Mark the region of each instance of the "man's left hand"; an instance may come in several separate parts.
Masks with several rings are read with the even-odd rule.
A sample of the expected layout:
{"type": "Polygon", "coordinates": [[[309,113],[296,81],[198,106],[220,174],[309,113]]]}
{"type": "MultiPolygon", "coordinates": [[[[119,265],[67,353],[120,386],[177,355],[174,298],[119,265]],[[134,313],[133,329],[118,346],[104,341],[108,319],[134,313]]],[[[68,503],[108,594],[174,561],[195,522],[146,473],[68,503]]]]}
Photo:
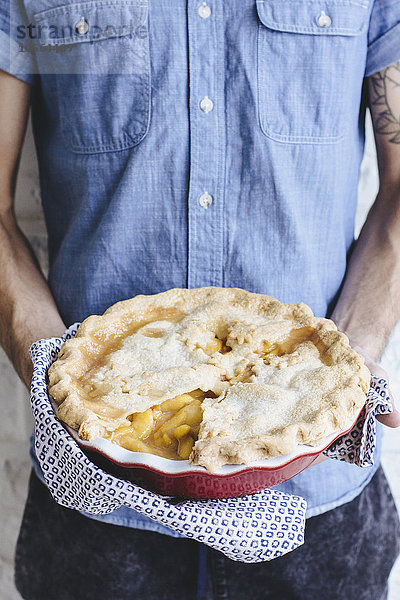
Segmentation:
{"type": "MultiPolygon", "coordinates": [[[[388,390],[390,398],[392,404],[393,412],[388,414],[376,416],[377,420],[386,426],[393,428],[400,427],[400,412],[396,408],[396,404],[394,396],[389,387],[388,390]]],[[[355,350],[364,357],[366,365],[372,374],[378,377],[383,378],[389,381],[389,377],[386,371],[379,364],[374,361],[358,346],[353,346],[354,350],[355,350]]]]}

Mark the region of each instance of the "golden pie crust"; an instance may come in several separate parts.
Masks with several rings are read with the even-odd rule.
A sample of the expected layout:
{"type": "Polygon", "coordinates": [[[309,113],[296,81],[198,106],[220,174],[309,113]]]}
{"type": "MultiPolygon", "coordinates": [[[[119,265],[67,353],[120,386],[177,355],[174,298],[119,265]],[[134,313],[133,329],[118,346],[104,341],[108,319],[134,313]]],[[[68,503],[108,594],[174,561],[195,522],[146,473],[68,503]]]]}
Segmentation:
{"type": "Polygon", "coordinates": [[[58,405],[58,417],[77,431],[82,439],[111,438],[131,424],[131,417],[180,395],[203,390],[205,398],[201,402],[202,419],[189,461],[214,471],[225,464],[246,464],[252,461],[289,453],[299,444],[316,445],[326,436],[343,429],[365,402],[371,376],[362,356],[350,347],[348,339],[331,320],[315,317],[309,307],[303,303],[285,304],[272,297],[235,288],[206,287],[197,289],[172,289],[156,295],[140,295],[113,305],[101,316],[90,316],[80,326],[75,337],[65,342],[56,361],[49,369],[49,392],[58,405]]]}

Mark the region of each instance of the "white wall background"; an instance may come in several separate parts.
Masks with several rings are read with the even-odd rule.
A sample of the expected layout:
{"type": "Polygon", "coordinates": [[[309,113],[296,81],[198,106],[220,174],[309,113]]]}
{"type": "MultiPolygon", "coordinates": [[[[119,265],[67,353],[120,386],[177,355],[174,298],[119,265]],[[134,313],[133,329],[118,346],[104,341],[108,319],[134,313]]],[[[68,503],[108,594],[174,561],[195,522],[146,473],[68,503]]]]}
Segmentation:
{"type": "MultiPolygon", "coordinates": [[[[0,517],[0,600],[16,600],[20,598],[13,585],[13,555],[26,495],[30,463],[28,453],[28,442],[32,429],[32,417],[27,392],[16,376],[4,353],[0,349],[0,398],[3,416],[0,420],[0,517]]],[[[41,210],[36,159],[31,131],[29,129],[24,147],[18,181],[16,196],[16,211],[20,225],[29,239],[45,271],[46,269],[46,236],[41,210]]],[[[378,181],[374,147],[370,124],[369,124],[366,151],[361,170],[359,205],[356,229],[358,232],[377,191],[378,181]]],[[[387,430],[385,434],[383,463],[400,510],[400,430],[387,430]]],[[[383,365],[389,372],[392,390],[400,401],[400,325],[394,331],[382,361],[383,365]]],[[[400,560],[391,576],[390,600],[400,599],[400,560]]]]}

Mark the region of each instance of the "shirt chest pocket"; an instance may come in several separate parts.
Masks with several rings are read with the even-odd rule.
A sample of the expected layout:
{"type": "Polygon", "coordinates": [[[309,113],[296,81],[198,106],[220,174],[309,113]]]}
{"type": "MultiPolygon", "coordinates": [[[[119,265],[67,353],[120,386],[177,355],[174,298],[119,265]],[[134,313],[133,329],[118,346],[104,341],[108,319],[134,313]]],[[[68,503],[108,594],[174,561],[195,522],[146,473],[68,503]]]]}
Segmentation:
{"type": "Polygon", "coordinates": [[[66,145],[72,152],[84,154],[122,150],[133,147],[143,139],[148,129],[150,117],[150,67],[147,0],[95,0],[68,4],[33,14],[33,20],[37,39],[36,50],[37,67],[49,92],[47,97],[52,104],[52,114],[58,114],[54,127],[58,127],[66,145]]]}
{"type": "Polygon", "coordinates": [[[265,135],[277,141],[291,143],[335,143],[344,137],[349,130],[354,112],[349,88],[354,88],[353,77],[361,79],[360,70],[366,50],[366,36],[369,15],[368,0],[257,0],[257,10],[259,20],[257,46],[258,109],[260,126],[265,135]]]}

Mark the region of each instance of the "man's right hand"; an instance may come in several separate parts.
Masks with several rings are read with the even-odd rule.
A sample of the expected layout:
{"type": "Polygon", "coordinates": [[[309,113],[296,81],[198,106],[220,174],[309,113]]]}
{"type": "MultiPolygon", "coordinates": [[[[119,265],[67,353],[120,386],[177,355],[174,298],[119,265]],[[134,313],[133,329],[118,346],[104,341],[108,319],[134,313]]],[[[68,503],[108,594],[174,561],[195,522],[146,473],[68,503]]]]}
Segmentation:
{"type": "Polygon", "coordinates": [[[65,326],[58,312],[55,302],[30,246],[17,224],[14,211],[14,198],[15,184],[21,150],[25,134],[29,107],[30,85],[0,70],[0,274],[0,342],[13,364],[22,381],[29,387],[32,374],[32,367],[28,351],[30,344],[37,339],[59,335],[65,330],[65,326]]]}

